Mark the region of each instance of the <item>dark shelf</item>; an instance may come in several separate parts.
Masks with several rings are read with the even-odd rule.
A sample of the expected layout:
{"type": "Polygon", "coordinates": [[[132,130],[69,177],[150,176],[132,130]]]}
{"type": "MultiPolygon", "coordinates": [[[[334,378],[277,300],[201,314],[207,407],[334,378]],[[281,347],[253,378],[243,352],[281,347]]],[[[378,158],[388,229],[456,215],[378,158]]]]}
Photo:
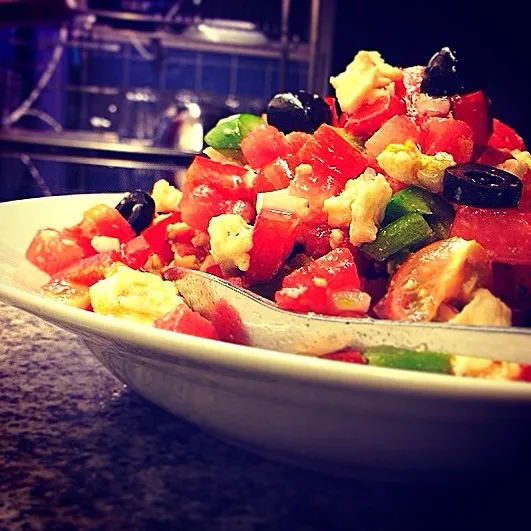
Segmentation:
{"type": "Polygon", "coordinates": [[[156,148],[137,141],[121,141],[115,134],[94,135],[72,132],[56,133],[11,129],[4,131],[0,131],[0,156],[5,156],[18,158],[24,155],[36,160],[49,160],[110,167],[117,167],[135,169],[166,170],[187,167],[197,153],[189,152],[179,152],[173,149],[161,148],[156,148]]]}

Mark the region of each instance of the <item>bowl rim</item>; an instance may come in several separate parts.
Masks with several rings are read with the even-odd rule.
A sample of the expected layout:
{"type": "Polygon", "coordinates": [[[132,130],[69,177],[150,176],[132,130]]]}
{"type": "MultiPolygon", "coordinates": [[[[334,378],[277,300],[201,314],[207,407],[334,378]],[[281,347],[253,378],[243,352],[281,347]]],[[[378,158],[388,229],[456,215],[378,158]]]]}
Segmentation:
{"type": "MultiPolygon", "coordinates": [[[[325,386],[343,390],[368,389],[390,393],[411,394],[451,399],[489,400],[531,403],[531,383],[524,382],[461,377],[355,364],[296,354],[280,352],[208,339],[170,331],[158,329],[110,316],[101,315],[65,305],[18,286],[6,283],[0,279],[0,300],[70,331],[80,331],[87,335],[97,336],[155,353],[159,359],[168,362],[186,361],[195,365],[221,368],[276,379],[287,380],[301,384],[325,386]]],[[[113,201],[122,197],[124,193],[98,193],[94,194],[74,194],[16,200],[0,204],[0,214],[8,204],[12,208],[23,202],[51,202],[51,200],[68,201],[74,198],[113,201]]]]}

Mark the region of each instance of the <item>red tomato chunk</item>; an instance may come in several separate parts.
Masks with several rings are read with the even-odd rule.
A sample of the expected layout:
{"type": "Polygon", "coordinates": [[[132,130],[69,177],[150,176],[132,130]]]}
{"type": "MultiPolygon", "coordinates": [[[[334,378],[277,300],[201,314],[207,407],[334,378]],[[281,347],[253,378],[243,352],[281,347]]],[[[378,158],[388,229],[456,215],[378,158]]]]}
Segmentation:
{"type": "Polygon", "coordinates": [[[329,315],[358,316],[366,314],[370,300],[368,296],[360,290],[360,281],[352,253],[346,248],[338,248],[309,264],[297,269],[284,278],[281,289],[275,295],[275,300],[278,306],[284,309],[300,312],[312,312],[329,315]]]}

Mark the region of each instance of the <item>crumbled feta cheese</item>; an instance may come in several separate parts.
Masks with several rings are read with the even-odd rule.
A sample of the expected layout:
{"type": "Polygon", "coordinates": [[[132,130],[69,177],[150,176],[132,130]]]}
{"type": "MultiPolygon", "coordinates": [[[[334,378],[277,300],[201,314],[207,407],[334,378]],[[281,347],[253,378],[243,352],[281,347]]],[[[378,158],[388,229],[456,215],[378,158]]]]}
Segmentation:
{"type": "Polygon", "coordinates": [[[454,317],[450,321],[451,323],[465,325],[511,326],[511,312],[510,308],[488,290],[483,288],[475,291],[472,300],[454,317]]]}
{"type": "Polygon", "coordinates": [[[346,236],[342,229],[334,228],[330,232],[329,241],[331,249],[336,249],[336,248],[344,246],[345,240],[346,240],[346,236]]]}
{"type": "Polygon", "coordinates": [[[323,210],[328,214],[328,223],[333,227],[345,227],[350,225],[349,240],[354,246],[374,241],[378,229],[378,225],[383,218],[386,206],[392,194],[392,189],[383,175],[375,173],[373,169],[368,169],[358,178],[347,181],[345,188],[339,195],[325,200],[323,210]]]}
{"type": "Polygon", "coordinates": [[[380,166],[390,177],[409,185],[417,185],[436,193],[442,192],[442,187],[444,175],[444,170],[449,167],[456,164],[451,154],[440,152],[433,155],[424,155],[418,148],[414,142],[408,140],[403,144],[390,144],[381,154],[377,156],[377,161],[380,166]]]}
{"type": "Polygon", "coordinates": [[[351,63],[346,67],[345,71],[334,77],[330,77],[330,83],[335,89],[337,98],[342,110],[349,113],[353,112],[363,104],[374,100],[382,91],[386,87],[395,81],[401,80],[403,76],[402,70],[386,63],[377,51],[363,51],[358,52],[351,63]]]}
{"type": "Polygon", "coordinates": [[[171,241],[177,240],[182,236],[188,234],[192,229],[184,222],[179,222],[168,225],[166,231],[166,236],[170,242],[171,241]]]}
{"type": "Polygon", "coordinates": [[[158,318],[184,302],[178,294],[176,287],[173,282],[166,281],[156,274],[134,270],[122,264],[116,264],[111,275],[89,287],[90,301],[95,313],[110,315],[142,323],[151,324],[158,318]]]}
{"type": "Polygon", "coordinates": [[[514,175],[520,179],[522,179],[528,170],[528,165],[523,161],[519,160],[512,158],[514,159],[509,159],[498,165],[497,164],[497,168],[501,169],[514,175]]]}
{"type": "Polygon", "coordinates": [[[91,246],[98,252],[102,252],[114,250],[120,251],[120,242],[118,238],[109,237],[105,236],[94,236],[91,241],[91,246]]]}
{"type": "Polygon", "coordinates": [[[171,185],[164,179],[160,179],[154,184],[151,196],[155,202],[156,212],[172,212],[177,210],[183,193],[175,187],[171,185]]]}
{"type": "Polygon", "coordinates": [[[511,155],[517,160],[526,164],[529,170],[530,169],[531,171],[531,154],[527,151],[516,150],[518,149],[511,151],[511,155]]]}
{"type": "Polygon", "coordinates": [[[267,208],[287,212],[291,212],[302,218],[308,214],[309,210],[309,202],[307,199],[295,196],[290,194],[288,188],[281,189],[269,192],[257,193],[256,208],[258,214],[262,208],[267,208]]]}
{"type": "MultiPolygon", "coordinates": [[[[454,324],[469,325],[511,326],[511,310],[488,290],[483,288],[475,291],[472,299],[456,316],[448,321],[454,324]]],[[[452,368],[455,375],[496,379],[518,379],[520,372],[519,363],[502,362],[490,359],[456,355],[452,357],[452,368]]]]}
{"type": "Polygon", "coordinates": [[[328,282],[326,279],[319,277],[315,277],[313,280],[313,282],[316,287],[321,287],[325,288],[328,286],[328,282]]]}
{"type": "Polygon", "coordinates": [[[224,270],[229,271],[235,268],[245,271],[249,268],[249,263],[250,259],[249,252],[252,247],[252,227],[246,223],[244,219],[239,215],[235,214],[222,214],[211,219],[208,227],[208,231],[210,238],[211,254],[216,262],[224,270]]]}
{"type": "Polygon", "coordinates": [[[519,364],[514,362],[497,361],[492,359],[466,356],[461,356],[457,355],[451,357],[451,365],[453,374],[457,376],[461,376],[502,380],[518,380],[521,373],[521,368],[519,364]]]}
{"type": "Polygon", "coordinates": [[[531,155],[528,151],[514,150],[510,152],[513,158],[511,158],[498,165],[497,168],[498,168],[511,173],[521,179],[523,179],[524,175],[529,171],[531,171],[531,155]]]}

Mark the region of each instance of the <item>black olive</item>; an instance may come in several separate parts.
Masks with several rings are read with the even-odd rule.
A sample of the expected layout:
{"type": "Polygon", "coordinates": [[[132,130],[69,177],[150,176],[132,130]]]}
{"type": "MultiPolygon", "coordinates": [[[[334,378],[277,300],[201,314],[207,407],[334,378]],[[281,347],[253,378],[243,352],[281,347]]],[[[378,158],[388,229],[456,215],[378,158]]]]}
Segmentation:
{"type": "Polygon", "coordinates": [[[443,194],[446,199],[452,202],[485,208],[508,208],[517,206],[522,192],[522,181],[513,174],[491,166],[474,163],[465,163],[446,168],[443,183],[443,194]]]}
{"type": "Polygon", "coordinates": [[[440,51],[433,55],[424,71],[420,91],[434,97],[451,96],[458,94],[464,94],[485,88],[485,84],[484,75],[481,70],[479,63],[468,59],[464,55],[458,57],[456,52],[447,47],[443,47],[440,51]]]}
{"type": "Polygon", "coordinates": [[[329,106],[323,98],[318,95],[301,90],[294,93],[283,93],[275,95],[268,104],[267,109],[267,119],[268,123],[286,134],[295,131],[299,131],[308,133],[312,133],[323,123],[332,124],[332,112],[329,106]]]}
{"type": "Polygon", "coordinates": [[[128,222],[137,235],[141,233],[144,229],[150,225],[153,220],[155,212],[155,203],[152,197],[142,190],[137,190],[127,193],[121,201],[115,207],[118,211],[128,222]]]}

